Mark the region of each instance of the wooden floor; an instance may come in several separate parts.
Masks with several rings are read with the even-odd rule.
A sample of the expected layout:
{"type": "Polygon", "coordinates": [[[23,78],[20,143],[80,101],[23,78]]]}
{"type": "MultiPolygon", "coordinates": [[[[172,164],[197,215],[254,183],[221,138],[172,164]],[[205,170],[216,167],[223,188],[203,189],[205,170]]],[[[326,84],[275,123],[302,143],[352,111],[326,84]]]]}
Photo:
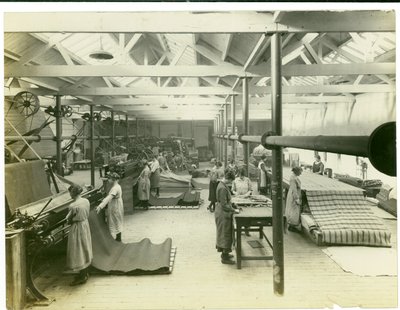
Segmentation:
{"type": "MultiPolygon", "coordinates": [[[[48,273],[41,285],[46,295],[56,299],[47,309],[214,309],[269,308],[320,308],[337,306],[371,308],[397,307],[397,277],[363,277],[345,272],[322,251],[323,247],[318,247],[302,235],[290,232],[284,236],[285,252],[285,296],[274,296],[273,289],[272,261],[243,261],[241,270],[237,270],[235,265],[224,265],[220,263],[220,257],[215,248],[215,232],[214,215],[206,211],[206,201],[198,210],[165,210],[133,211],[125,216],[125,229],[123,233],[123,242],[136,242],[147,236],[155,243],[162,242],[166,237],[171,237],[177,250],[173,272],[169,275],[133,276],[107,276],[93,275],[85,285],[76,287],[68,286],[73,276],[63,274],[61,268],[48,273]]],[[[393,247],[397,247],[397,220],[384,220],[392,234],[393,247]]],[[[257,234],[253,233],[251,237],[243,237],[246,254],[256,253],[261,249],[253,249],[247,245],[247,240],[257,240],[257,234]]],[[[201,190],[202,197],[207,200],[208,190],[201,190]]],[[[271,231],[266,228],[267,235],[271,236],[271,231]]],[[[34,305],[33,309],[44,309],[34,305]]]]}

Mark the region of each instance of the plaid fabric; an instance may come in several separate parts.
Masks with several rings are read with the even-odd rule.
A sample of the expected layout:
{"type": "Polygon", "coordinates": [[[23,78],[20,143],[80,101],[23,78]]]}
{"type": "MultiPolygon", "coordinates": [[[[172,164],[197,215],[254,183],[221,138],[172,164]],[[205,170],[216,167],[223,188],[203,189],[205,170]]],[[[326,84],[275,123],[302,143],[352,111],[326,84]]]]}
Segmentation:
{"type": "Polygon", "coordinates": [[[323,235],[323,242],[330,244],[366,245],[375,246],[390,246],[390,242],[391,234],[386,228],[381,220],[373,214],[360,191],[320,190],[307,190],[306,194],[310,210],[323,235]]]}

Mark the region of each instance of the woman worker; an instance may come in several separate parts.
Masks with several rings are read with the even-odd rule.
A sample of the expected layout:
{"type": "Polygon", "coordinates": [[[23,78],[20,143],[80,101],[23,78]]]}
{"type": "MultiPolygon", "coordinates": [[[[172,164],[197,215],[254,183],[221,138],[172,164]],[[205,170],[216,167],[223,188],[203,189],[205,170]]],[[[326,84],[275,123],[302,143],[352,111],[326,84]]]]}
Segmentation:
{"type": "Polygon", "coordinates": [[[116,236],[114,240],[121,242],[122,233],[123,227],[123,218],[124,212],[121,186],[117,183],[120,177],[117,173],[113,172],[108,177],[109,181],[111,184],[111,188],[107,196],[103,200],[100,205],[96,208],[96,212],[99,213],[101,209],[102,209],[108,205],[106,213],[109,229],[111,234],[116,236]]]}
{"type": "MultiPolygon", "coordinates": [[[[239,171],[239,176],[235,178],[235,179],[232,184],[232,194],[247,197],[251,195],[252,191],[252,186],[251,182],[249,178],[245,176],[246,174],[246,170],[243,166],[239,171]]],[[[250,237],[250,231],[249,233],[248,227],[245,227],[245,234],[250,237]]]]}
{"type": "Polygon", "coordinates": [[[286,208],[285,213],[288,225],[288,230],[293,232],[297,232],[301,231],[300,212],[301,214],[301,182],[299,178],[302,172],[302,168],[298,167],[292,167],[292,173],[289,184],[289,188],[286,200],[286,208]]]}
{"type": "Polygon", "coordinates": [[[156,197],[159,197],[159,192],[160,172],[160,165],[157,159],[157,156],[154,156],[152,161],[150,164],[151,175],[150,178],[151,190],[155,190],[156,192],[156,197]]]}
{"type": "Polygon", "coordinates": [[[207,199],[211,202],[207,208],[210,212],[214,212],[215,210],[215,205],[217,201],[216,196],[216,191],[218,184],[222,179],[224,175],[224,170],[223,172],[222,164],[220,161],[216,161],[214,166],[210,172],[209,194],[209,198],[207,199]]]}
{"type": "Polygon", "coordinates": [[[315,155],[315,160],[312,167],[312,172],[318,174],[323,175],[324,169],[324,165],[321,161],[321,158],[319,154],[315,155]]]}
{"type": "Polygon", "coordinates": [[[226,179],[230,175],[228,170],[226,168],[224,176],[217,186],[216,195],[217,201],[215,211],[216,235],[216,248],[218,252],[222,252],[221,257],[221,262],[224,264],[235,264],[233,257],[230,253],[232,251],[233,235],[233,230],[232,215],[235,213],[239,213],[239,210],[232,207],[231,198],[231,194],[229,189],[226,183],[233,180],[226,179]]]}
{"type": "Polygon", "coordinates": [[[143,169],[138,179],[138,190],[137,194],[140,202],[140,206],[146,209],[147,211],[148,207],[148,203],[150,196],[150,176],[151,172],[146,160],[144,158],[141,163],[143,167],[143,169]]]}
{"type": "Polygon", "coordinates": [[[92,251],[92,245],[90,229],[88,220],[90,209],[90,204],[88,200],[80,196],[82,189],[79,185],[73,184],[68,189],[73,202],[69,206],[69,211],[66,217],[67,222],[71,224],[68,236],[66,265],[68,269],[75,271],[79,271],[79,273],[70,285],[72,286],[85,283],[88,279],[89,276],[88,269],[92,261],[93,256],[92,251]]]}
{"type": "Polygon", "coordinates": [[[235,179],[232,184],[232,191],[234,195],[238,195],[248,197],[252,192],[252,185],[250,180],[246,175],[246,170],[243,166],[239,171],[239,175],[235,179]]]}

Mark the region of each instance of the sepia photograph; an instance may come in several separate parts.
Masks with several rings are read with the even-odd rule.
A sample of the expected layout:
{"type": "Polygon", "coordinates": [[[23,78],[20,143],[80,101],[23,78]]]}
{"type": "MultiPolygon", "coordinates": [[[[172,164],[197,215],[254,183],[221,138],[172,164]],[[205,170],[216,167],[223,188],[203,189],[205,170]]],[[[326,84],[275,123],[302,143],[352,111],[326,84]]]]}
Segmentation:
{"type": "Polygon", "coordinates": [[[2,4],[4,85],[3,90],[3,154],[4,228],[1,309],[96,310],[247,309],[398,308],[397,184],[396,147],[396,16],[395,3],[341,5],[325,3],[292,4],[278,3],[106,3],[2,4]]]}

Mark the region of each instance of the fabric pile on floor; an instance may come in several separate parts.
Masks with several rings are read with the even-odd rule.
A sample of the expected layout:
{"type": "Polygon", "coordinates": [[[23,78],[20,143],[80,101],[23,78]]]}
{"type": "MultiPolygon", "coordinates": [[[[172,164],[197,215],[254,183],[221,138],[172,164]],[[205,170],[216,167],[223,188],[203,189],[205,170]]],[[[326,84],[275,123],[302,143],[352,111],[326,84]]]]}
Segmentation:
{"type": "Polygon", "coordinates": [[[93,256],[92,267],[100,271],[112,274],[129,274],[133,275],[152,274],[163,274],[170,273],[171,268],[172,238],[167,238],[162,244],[154,244],[147,238],[135,243],[124,243],[115,241],[111,235],[107,226],[101,214],[97,214],[94,210],[90,212],[89,220],[92,240],[93,256]]]}
{"type": "Polygon", "coordinates": [[[165,198],[157,197],[150,195],[149,205],[151,206],[158,207],[166,206],[171,208],[175,206],[180,207],[179,210],[183,206],[194,206],[198,207],[200,203],[200,193],[195,191],[187,191],[176,197],[169,198],[165,198]]]}
{"type": "Polygon", "coordinates": [[[167,171],[163,171],[160,175],[160,182],[159,184],[160,188],[185,188],[192,187],[191,182],[191,176],[183,175],[178,175],[174,173],[167,171]]]}

